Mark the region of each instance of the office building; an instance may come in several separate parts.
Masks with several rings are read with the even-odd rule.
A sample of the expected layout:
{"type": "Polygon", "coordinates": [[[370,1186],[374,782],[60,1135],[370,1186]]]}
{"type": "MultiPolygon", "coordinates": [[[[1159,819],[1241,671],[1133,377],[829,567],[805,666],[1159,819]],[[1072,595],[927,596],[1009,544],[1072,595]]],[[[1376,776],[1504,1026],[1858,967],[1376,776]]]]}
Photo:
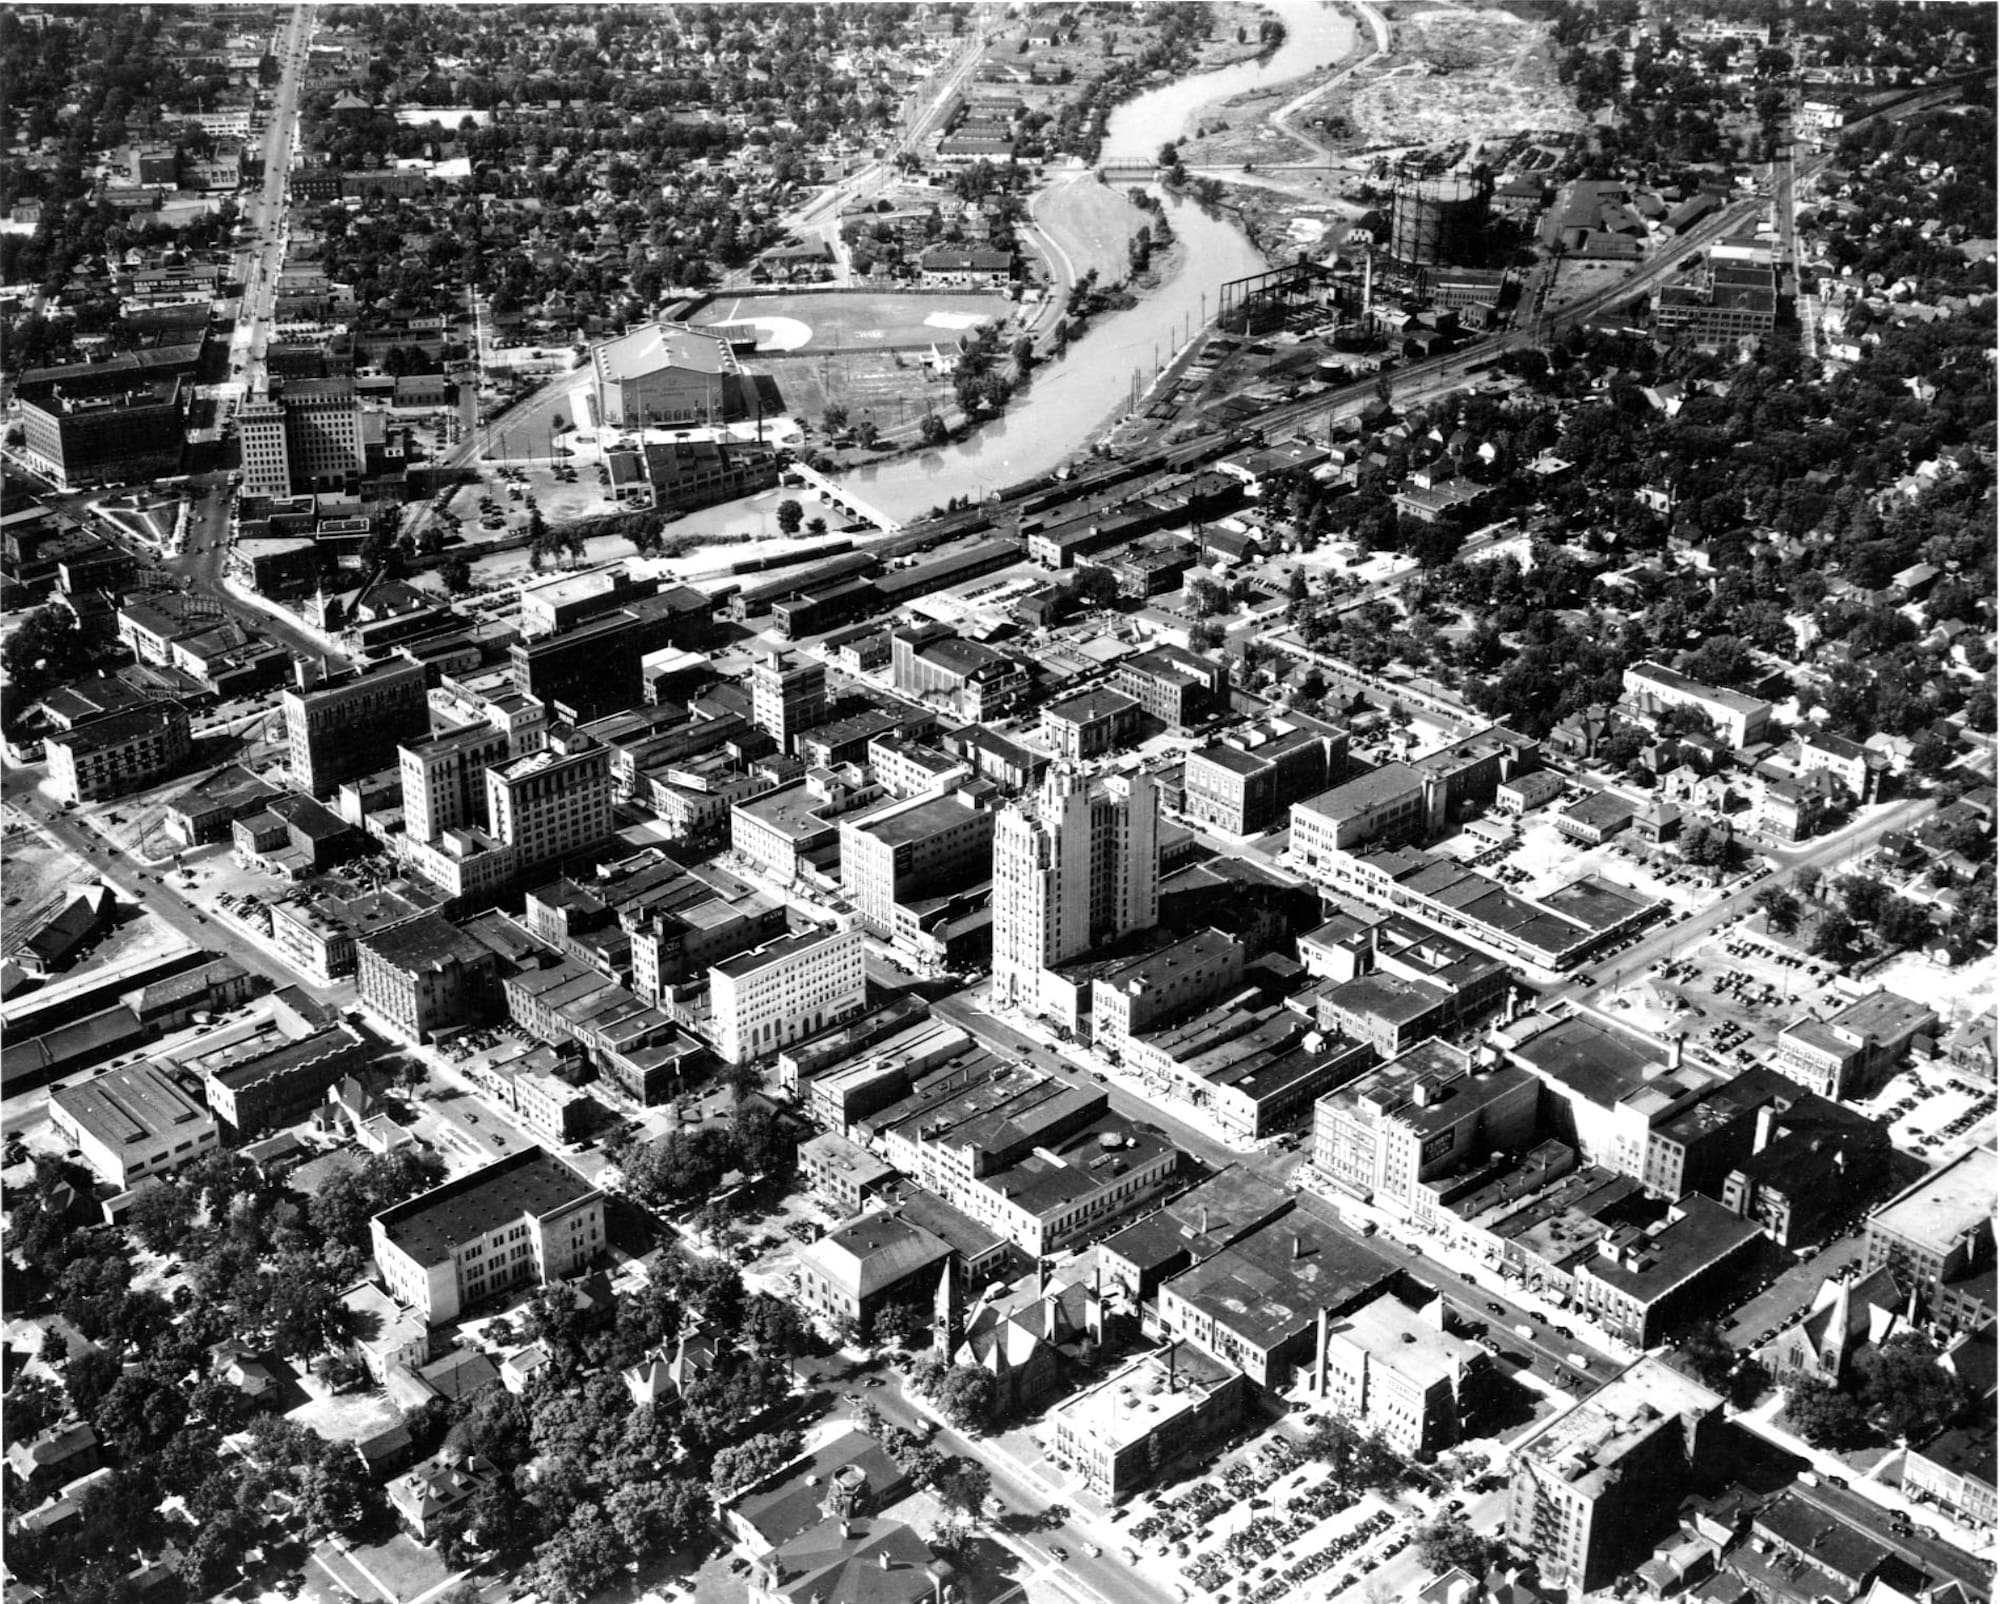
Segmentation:
{"type": "Polygon", "coordinates": [[[1488,1370],[1487,1351],[1447,1328],[1444,1300],[1434,1295],[1420,1310],[1386,1294],[1339,1318],[1326,1320],[1320,1395],[1327,1404],[1365,1430],[1377,1433],[1396,1451],[1409,1457],[1429,1456],[1458,1442],[1469,1401],[1467,1397],[1488,1370]]]}
{"type": "Polygon", "coordinates": [[[1183,1343],[1171,1343],[1161,1351],[1138,1354],[1103,1379],[1061,1404],[1051,1415],[1044,1442],[1052,1461],[1077,1475],[1090,1494],[1117,1505],[1150,1484],[1166,1466],[1205,1452],[1211,1445],[1233,1436],[1242,1421],[1247,1391],[1242,1374],[1183,1343]]]}
{"type": "Polygon", "coordinates": [[[860,929],[820,929],[788,937],[730,959],[709,970],[712,1035],[715,1051],[729,1064],[766,1058],[796,1040],[818,1033],[859,1011],[866,1000],[865,949],[860,929]]]}
{"type": "Polygon", "coordinates": [[[612,834],[612,784],[609,750],[581,731],[552,726],[543,749],[485,772],[486,806],[492,834],[515,854],[517,868],[522,871],[599,846],[612,834]]]}
{"type": "Polygon", "coordinates": [[[928,704],[942,704],[968,723],[998,719],[1026,699],[1031,685],[1025,664],[1009,654],[979,642],[963,639],[944,624],[921,622],[896,626],[890,633],[892,686],[897,692],[928,704]]]}
{"type": "Polygon", "coordinates": [[[425,668],[413,662],[389,661],[336,681],[320,681],[316,665],[300,659],[300,683],[282,691],[282,702],[288,745],[288,765],[294,785],[314,796],[326,796],[344,781],[393,765],[401,743],[428,735],[430,724],[425,668]]]}
{"type": "Polygon", "coordinates": [[[1346,1315],[1385,1292],[1396,1272],[1389,1262],[1311,1212],[1302,1204],[1164,1283],[1157,1294],[1161,1336],[1186,1339],[1211,1357],[1241,1370],[1253,1385],[1277,1393],[1290,1385],[1298,1368],[1315,1363],[1317,1330],[1323,1311],[1329,1319],[1346,1315]]]}
{"type": "Polygon", "coordinates": [[[485,778],[487,769],[506,763],[512,753],[508,733],[489,725],[471,725],[400,746],[398,753],[405,830],[412,838],[431,843],[448,830],[461,826],[489,829],[485,778]]]}
{"type": "Polygon", "coordinates": [[[182,459],[184,418],[192,390],[192,378],[113,362],[60,370],[63,377],[41,381],[23,379],[19,395],[23,455],[61,490],[142,481],[179,473],[182,459]]]}
{"type": "Polygon", "coordinates": [[[599,1256],[605,1245],[603,1194],[541,1147],[528,1147],[375,1215],[370,1226],[375,1264],[389,1292],[430,1326],[452,1321],[483,1300],[525,1283],[545,1284],[575,1275],[599,1256]]]}
{"type": "Polygon", "coordinates": [[[995,823],[993,870],[993,997],[998,1004],[1040,1011],[1044,972],[1136,930],[1151,928],[1158,922],[1158,794],[1152,776],[1142,773],[1093,781],[1066,765],[1051,766],[1036,797],[1001,812],[995,823]]]}
{"type": "Polygon", "coordinates": [[[752,722],[775,740],[781,753],[790,753],[797,734],[827,721],[826,671],[823,664],[790,651],[770,651],[754,659],[749,676],[752,722]]]}
{"type": "Polygon", "coordinates": [[[1225,676],[1221,662],[1169,643],[1121,660],[1113,673],[1112,688],[1139,702],[1144,713],[1169,728],[1182,728],[1199,722],[1217,710],[1224,692],[1225,676]]]}
{"type": "Polygon", "coordinates": [[[952,1255],[949,1245],[930,1232],[896,1214],[885,1211],[867,1215],[804,1246],[794,1256],[798,1268],[800,1301],[810,1314],[833,1321],[866,1325],[890,1302],[907,1302],[926,1312],[932,1308],[942,1268],[952,1255]]]}
{"type": "Polygon", "coordinates": [[[1106,687],[1096,687],[1042,707],[1039,738],[1059,759],[1074,763],[1086,761],[1130,745],[1139,735],[1141,710],[1136,700],[1106,687]]]}
{"type": "Polygon", "coordinates": [[[1258,723],[1189,753],[1184,770],[1184,809],[1190,820],[1225,833],[1246,836],[1280,825],[1292,804],[1323,792],[1346,760],[1347,733],[1317,726],[1293,728],[1276,723],[1258,723]]]}
{"type": "Polygon", "coordinates": [[[436,914],[425,914],[356,941],[359,1000],[381,1021],[406,1040],[422,1043],[454,1030],[491,1019],[499,1014],[502,998],[498,955],[485,943],[436,914]]]}
{"type": "Polygon", "coordinates": [[[1420,842],[1432,834],[1442,820],[1442,790],[1426,784],[1423,772],[1406,763],[1389,763],[1290,808],[1291,856],[1308,870],[1318,868],[1333,851],[1348,852],[1371,841],[1420,842]]]}
{"type": "Polygon", "coordinates": [[[241,456],[243,496],[283,500],[292,494],[285,407],[267,396],[248,401],[236,410],[235,417],[241,456]]]}
{"type": "Polygon", "coordinates": [[[1161,1029],[1203,1008],[1241,984],[1248,951],[1242,940],[1211,928],[1197,931],[1171,945],[1118,964],[1092,980],[1089,1031],[1091,1042],[1113,1062],[1120,1062],[1133,1037],[1161,1029]]]}
{"type": "Polygon", "coordinates": [[[51,1125],[68,1144],[80,1150],[82,1158],[103,1183],[121,1192],[143,1180],[170,1172],[219,1147],[220,1135],[216,1120],[200,1098],[164,1065],[144,1061],[57,1089],[49,1098],[51,1125]]]}
{"type": "Polygon", "coordinates": [[[1515,1066],[1498,1065],[1433,1038],[1327,1094],[1315,1105],[1311,1163],[1302,1179],[1330,1195],[1349,1194],[1429,1224],[1436,1198],[1423,1183],[1499,1150],[1526,1150],[1535,1138],[1541,1088],[1534,1076],[1515,1066]]]}
{"type": "Polygon", "coordinates": [[[1880,988],[1821,1020],[1810,1014],[1782,1031],[1772,1063],[1779,1072],[1813,1092],[1832,1100],[1868,1095],[1901,1064],[1917,1036],[1935,1037],[1939,1027],[1938,1015],[1928,1007],[1880,988]]]}
{"type": "Polygon", "coordinates": [[[1156,1211],[1135,1220],[1096,1245],[1095,1253],[1108,1287],[1119,1286],[1132,1306],[1146,1308],[1161,1283],[1194,1263],[1207,1259],[1259,1227],[1295,1207],[1295,1199],[1287,1190],[1239,1166],[1230,1166],[1174,1197],[1156,1211]]]}
{"type": "Polygon", "coordinates": [[[278,398],[285,414],[286,456],[293,493],[355,491],[366,468],[361,405],[349,378],[291,382],[278,398]]]}
{"type": "Polygon", "coordinates": [[[1665,1218],[1651,1226],[1624,1225],[1598,1238],[1597,1256],[1578,1265],[1574,1279],[1576,1302],[1616,1336],[1638,1348],[1655,1346],[1672,1330],[1725,1305],[1722,1290],[1741,1270],[1765,1236],[1756,1222],[1741,1218],[1703,1194],[1691,1193],[1670,1207],[1665,1218]]]}
{"type": "Polygon", "coordinates": [[[905,905],[916,899],[958,890],[990,876],[995,813],[976,795],[956,790],[889,803],[839,820],[841,885],[869,933],[897,939],[906,923],[914,935],[915,922],[905,905]]]}
{"type": "Polygon", "coordinates": [[[49,734],[44,742],[50,778],[60,800],[78,802],[119,796],[151,784],[183,764],[192,749],[188,714],[178,702],[162,700],[78,724],[67,731],[49,734]]]}
{"type": "Polygon", "coordinates": [[[1996,1154],[1991,1147],[1974,1149],[1920,1178],[1875,1211],[1867,1223],[1865,1271],[1893,1265],[1914,1283],[1919,1301],[1933,1321],[1960,1330],[1977,1330],[1993,1322],[1995,1315],[1995,1227],[1993,1215],[1996,1154]]]}

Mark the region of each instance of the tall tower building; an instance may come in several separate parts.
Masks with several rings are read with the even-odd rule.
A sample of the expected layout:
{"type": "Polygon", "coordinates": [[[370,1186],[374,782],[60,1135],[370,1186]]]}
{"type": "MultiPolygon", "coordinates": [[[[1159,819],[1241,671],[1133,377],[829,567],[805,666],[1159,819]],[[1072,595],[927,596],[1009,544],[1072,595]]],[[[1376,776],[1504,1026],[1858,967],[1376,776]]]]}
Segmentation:
{"type": "Polygon", "coordinates": [[[470,726],[399,747],[399,760],[406,833],[421,841],[434,841],[445,830],[464,825],[487,826],[485,774],[489,768],[506,763],[513,754],[508,731],[483,724],[470,726]]]}
{"type": "Polygon", "coordinates": [[[777,741],[781,752],[789,752],[798,733],[825,721],[827,700],[825,666],[792,652],[773,651],[757,658],[751,667],[750,680],[753,722],[777,741]]]}
{"type": "Polygon", "coordinates": [[[523,870],[599,845],[612,834],[612,780],[609,749],[592,737],[559,724],[549,729],[547,743],[540,751],[485,771],[488,815],[493,835],[514,851],[523,870]]]}
{"type": "Polygon", "coordinates": [[[315,796],[324,796],[341,782],[399,762],[398,749],[403,742],[426,737],[431,727],[424,666],[413,662],[387,662],[336,681],[320,681],[317,663],[300,658],[297,686],[285,688],[281,698],[288,743],[288,765],[294,785],[315,796]]]}
{"type": "Polygon", "coordinates": [[[349,491],[355,488],[366,462],[361,429],[361,403],[353,392],[351,379],[304,381],[288,386],[281,399],[285,417],[288,464],[293,484],[301,491],[349,491]]]}
{"type": "Polygon", "coordinates": [[[1051,765],[1037,798],[1001,813],[995,824],[992,897],[993,995],[997,1002],[1037,1008],[1043,971],[1158,921],[1158,794],[1151,775],[1109,776],[1095,780],[1066,765],[1051,765]]]}
{"type": "Polygon", "coordinates": [[[285,408],[282,404],[264,396],[245,404],[236,414],[242,466],[242,493],[247,496],[283,498],[292,494],[285,408]]]}

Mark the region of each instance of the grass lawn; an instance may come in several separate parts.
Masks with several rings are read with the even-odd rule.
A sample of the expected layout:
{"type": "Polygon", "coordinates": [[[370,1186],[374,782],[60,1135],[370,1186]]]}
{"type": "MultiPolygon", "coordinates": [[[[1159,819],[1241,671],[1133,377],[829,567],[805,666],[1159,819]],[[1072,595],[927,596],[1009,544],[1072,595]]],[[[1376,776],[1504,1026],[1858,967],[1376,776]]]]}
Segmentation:
{"type": "Polygon", "coordinates": [[[346,1558],[371,1579],[390,1604],[404,1604],[446,1581],[453,1573],[437,1554],[418,1543],[406,1533],[398,1532],[383,1543],[370,1545],[357,1544],[346,1558]]]}
{"type": "Polygon", "coordinates": [[[992,294],[903,294],[886,292],[834,295],[799,294],[755,296],[721,294],[695,317],[698,325],[749,321],[760,316],[796,320],[810,328],[812,337],[800,350],[825,351],[933,339],[945,342],[981,321],[1005,322],[1016,310],[1008,296],[992,294]]]}

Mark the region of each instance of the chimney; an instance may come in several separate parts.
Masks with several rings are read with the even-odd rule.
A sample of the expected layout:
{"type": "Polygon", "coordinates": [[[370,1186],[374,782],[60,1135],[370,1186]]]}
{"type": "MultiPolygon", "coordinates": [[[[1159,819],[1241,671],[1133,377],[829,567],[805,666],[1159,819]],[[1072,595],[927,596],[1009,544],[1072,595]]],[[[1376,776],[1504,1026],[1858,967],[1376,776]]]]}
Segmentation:
{"type": "Polygon", "coordinates": [[[1685,1030],[1675,1033],[1669,1044],[1668,1070],[1678,1071],[1682,1066],[1686,1036],[1685,1030]]]}
{"type": "Polygon", "coordinates": [[[1323,1304],[1318,1313],[1314,1365],[1313,1392],[1323,1400],[1327,1390],[1327,1356],[1329,1337],[1329,1311],[1323,1304]]]}
{"type": "Polygon", "coordinates": [[[1752,1150],[1753,1154],[1762,1152],[1769,1145],[1772,1138],[1775,1115],[1773,1107],[1768,1103],[1759,1107],[1756,1113],[1755,1129],[1752,1150]]]}
{"type": "Polygon", "coordinates": [[[1292,1235],[1292,1247],[1291,1258],[1296,1261],[1304,1257],[1305,1252],[1302,1237],[1295,1231],[1292,1235]]]}
{"type": "Polygon", "coordinates": [[[1207,1203],[1203,1202],[1199,1205],[1198,1214],[1199,1230],[1201,1235],[1206,1236],[1209,1231],[1209,1212],[1207,1203]]]}
{"type": "Polygon", "coordinates": [[[1503,1024],[1510,1025],[1515,1022],[1518,1014],[1519,998],[1518,988],[1511,986],[1506,991],[1505,1005],[1503,1013],[1503,1024]]]}
{"type": "Polygon", "coordinates": [[[300,656],[295,659],[295,680],[298,690],[307,691],[315,688],[322,683],[324,676],[323,660],[314,657],[300,656]]]}
{"type": "Polygon", "coordinates": [[[892,1560],[890,1552],[886,1548],[879,1553],[879,1561],[881,1569],[886,1572],[893,1568],[892,1560]]]}

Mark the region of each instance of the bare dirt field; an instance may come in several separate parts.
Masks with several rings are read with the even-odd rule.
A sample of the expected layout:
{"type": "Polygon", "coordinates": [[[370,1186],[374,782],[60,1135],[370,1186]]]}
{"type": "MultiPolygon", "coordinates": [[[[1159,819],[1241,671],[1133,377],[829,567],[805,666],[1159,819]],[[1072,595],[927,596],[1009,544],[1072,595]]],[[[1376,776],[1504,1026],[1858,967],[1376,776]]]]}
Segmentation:
{"type": "Polygon", "coordinates": [[[1514,135],[1525,129],[1567,131],[1581,127],[1583,121],[1555,76],[1544,25],[1526,23],[1506,12],[1441,9],[1397,22],[1393,49],[1379,69],[1373,64],[1360,72],[1346,102],[1360,146],[1419,146],[1433,149],[1514,135]]]}

